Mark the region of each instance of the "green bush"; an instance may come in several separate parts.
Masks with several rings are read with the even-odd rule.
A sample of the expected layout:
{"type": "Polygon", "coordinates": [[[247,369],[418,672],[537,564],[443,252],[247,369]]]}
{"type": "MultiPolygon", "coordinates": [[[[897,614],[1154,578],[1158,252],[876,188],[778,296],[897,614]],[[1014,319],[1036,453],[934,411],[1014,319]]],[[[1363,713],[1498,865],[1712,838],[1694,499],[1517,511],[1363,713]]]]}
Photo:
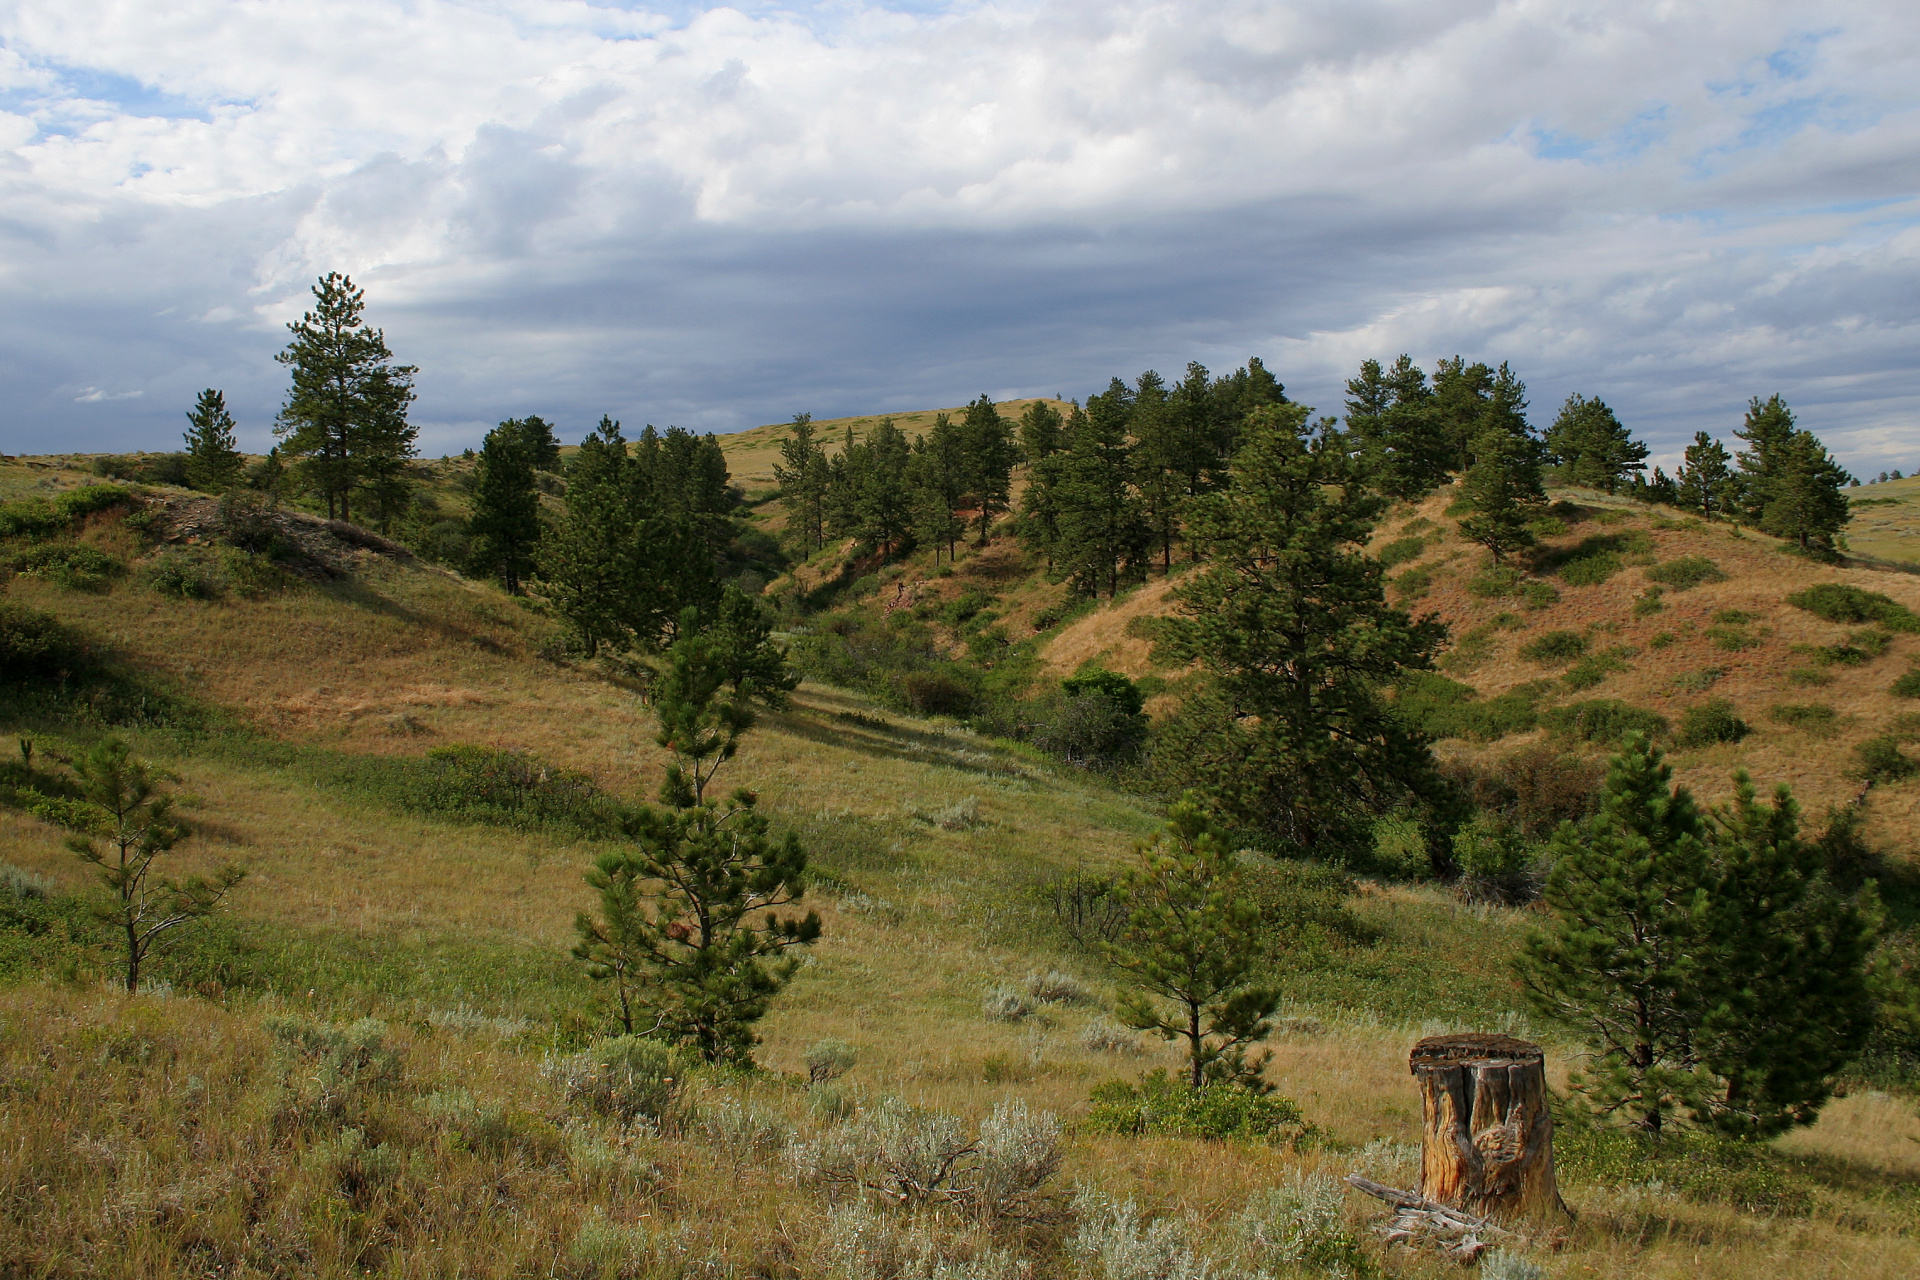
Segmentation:
{"type": "Polygon", "coordinates": [[[1561,677],[1561,683],[1573,691],[1581,691],[1595,687],[1611,675],[1630,670],[1630,666],[1626,659],[1636,655],[1638,651],[1630,646],[1614,646],[1601,653],[1585,656],[1561,677]]]}
{"type": "Polygon", "coordinates": [[[1376,556],[1384,568],[1391,568],[1418,558],[1426,551],[1427,543],[1425,539],[1418,537],[1403,537],[1383,545],[1376,556]]]}
{"type": "Polygon", "coordinates": [[[1897,782],[1911,777],[1920,771],[1920,765],[1902,752],[1896,739],[1889,735],[1869,740],[1859,745],[1855,753],[1855,776],[1869,782],[1897,782]]]}
{"type": "Polygon", "coordinates": [[[1195,1091],[1163,1069],[1150,1072],[1136,1085],[1117,1079],[1093,1088],[1087,1126],[1096,1132],[1135,1136],[1168,1136],[1219,1140],[1235,1139],[1304,1146],[1314,1133],[1295,1102],[1274,1094],[1260,1094],[1229,1084],[1217,1084],[1195,1091]]]}
{"type": "Polygon", "coordinates": [[[1565,630],[1548,631],[1521,646],[1519,652],[1523,658],[1545,665],[1559,665],[1571,662],[1585,655],[1589,646],[1586,638],[1578,633],[1565,630]]]}
{"type": "Polygon", "coordinates": [[[1724,699],[1711,699],[1688,708],[1683,715],[1675,740],[1680,747],[1691,748],[1739,741],[1750,733],[1750,726],[1738,716],[1732,703],[1724,699]]]}
{"type": "Polygon", "coordinates": [[[1496,814],[1481,812],[1455,834],[1452,846],[1454,859],[1461,872],[1461,891],[1470,901],[1523,902],[1537,895],[1538,888],[1533,851],[1521,832],[1496,814]]]}
{"type": "Polygon", "coordinates": [[[1519,686],[1491,699],[1482,699],[1472,687],[1433,673],[1418,672],[1407,675],[1398,688],[1396,705],[1403,718],[1434,739],[1459,738],[1488,741],[1535,728],[1540,689],[1530,685],[1519,686]]]}
{"type": "Polygon", "coordinates": [[[657,1122],[669,1118],[692,1064],[676,1048],[635,1034],[606,1039],[579,1054],[548,1060],[541,1073],[560,1088],[568,1104],[625,1121],[644,1118],[657,1122]]]}
{"type": "Polygon", "coordinates": [[[1601,553],[1571,560],[1562,565],[1560,571],[1560,578],[1569,585],[1577,586],[1600,585],[1624,568],[1619,556],[1609,553],[1601,553]]]}
{"type": "Polygon", "coordinates": [[[1703,584],[1727,580],[1727,576],[1710,558],[1690,554],[1662,564],[1647,567],[1643,574],[1648,580],[1679,591],[1686,591],[1703,584]]]}
{"type": "Polygon", "coordinates": [[[122,561],[95,548],[75,543],[53,542],[32,546],[12,557],[12,568],[22,576],[39,577],[69,589],[93,591],[103,590],[116,578],[124,576],[127,568],[122,561]]]}
{"type": "Polygon", "coordinates": [[[159,594],[181,600],[215,600],[222,594],[222,585],[209,560],[201,556],[176,552],[162,556],[147,567],[143,575],[147,585],[159,594]]]}
{"type": "Polygon", "coordinates": [[[1890,691],[1894,696],[1905,698],[1920,698],[1920,668],[1915,668],[1898,677],[1891,686],[1890,691]]]}
{"type": "Polygon", "coordinates": [[[1813,1204],[1813,1181],[1769,1145],[1671,1126],[1657,1138],[1635,1130],[1606,1126],[1575,1113],[1555,1126],[1555,1163],[1572,1175],[1597,1186],[1623,1190],[1657,1184],[1690,1201],[1727,1204],[1751,1212],[1770,1214],[1802,1213],[1813,1204]]]}
{"type": "Polygon", "coordinates": [[[1490,567],[1468,580],[1467,587],[1468,593],[1478,598],[1491,599],[1504,598],[1518,595],[1526,578],[1520,571],[1511,565],[1499,565],[1490,567]]]}
{"type": "Polygon", "coordinates": [[[1403,571],[1392,579],[1390,585],[1397,596],[1403,601],[1412,600],[1424,594],[1432,586],[1433,578],[1432,571],[1420,565],[1403,571]]]}
{"type": "Polygon", "coordinates": [[[1818,736],[1824,736],[1831,732],[1838,718],[1835,708],[1826,704],[1777,704],[1769,708],[1768,717],[1776,722],[1818,736]]]}
{"type": "Polygon", "coordinates": [[[583,773],[549,766],[525,752],[463,744],[429,750],[405,798],[406,807],[422,811],[455,815],[469,820],[519,827],[553,825],[585,832],[610,834],[618,829],[622,806],[583,773]]]}
{"type": "Polygon", "coordinates": [[[1536,611],[1548,608],[1559,601],[1559,593],[1551,584],[1536,580],[1528,580],[1521,585],[1518,595],[1528,609],[1536,611]]]}
{"type": "MultiPolygon", "coordinates": [[[[1729,652],[1739,652],[1758,647],[1762,641],[1740,625],[1715,625],[1707,628],[1705,634],[1719,650],[1729,652]]],[[[1736,614],[1740,611],[1726,611],[1736,614]]]]}
{"type": "Polygon", "coordinates": [[[1883,594],[1866,591],[1848,584],[1824,583],[1787,595],[1787,603],[1827,620],[1840,623],[1877,622],[1893,631],[1906,632],[1920,631],[1920,616],[1883,594]]]}
{"type": "Polygon", "coordinates": [[[974,706],[975,690],[966,680],[949,671],[908,671],[899,679],[900,696],[911,709],[922,714],[963,716],[974,706]]]}
{"type": "Polygon", "coordinates": [[[1666,734],[1669,728],[1667,720],[1658,713],[1614,699],[1597,699],[1566,704],[1543,713],[1540,718],[1555,733],[1571,739],[1607,744],[1618,741],[1633,733],[1656,737],[1666,734]]]}
{"type": "Polygon", "coordinates": [[[89,669],[94,665],[91,651],[81,636],[48,614],[0,599],[0,683],[29,684],[89,669]]]}
{"type": "Polygon", "coordinates": [[[1635,617],[1646,617],[1664,610],[1667,606],[1664,600],[1664,588],[1657,585],[1647,587],[1635,601],[1632,611],[1635,617]]]}

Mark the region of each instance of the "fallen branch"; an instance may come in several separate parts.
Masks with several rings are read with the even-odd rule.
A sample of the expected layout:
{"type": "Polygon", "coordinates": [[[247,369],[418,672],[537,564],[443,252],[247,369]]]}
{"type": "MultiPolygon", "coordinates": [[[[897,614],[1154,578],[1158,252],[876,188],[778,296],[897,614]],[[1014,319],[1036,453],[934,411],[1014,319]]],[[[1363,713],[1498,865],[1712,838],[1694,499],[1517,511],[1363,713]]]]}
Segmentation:
{"type": "Polygon", "coordinates": [[[1391,1243],[1419,1244],[1426,1243],[1459,1260],[1472,1262],[1490,1246],[1482,1237],[1525,1243],[1524,1238],[1474,1214],[1430,1200],[1415,1193],[1386,1186],[1356,1174],[1349,1174],[1345,1180],[1353,1189],[1383,1201],[1397,1210],[1391,1221],[1380,1229],[1384,1239],[1391,1243]]]}

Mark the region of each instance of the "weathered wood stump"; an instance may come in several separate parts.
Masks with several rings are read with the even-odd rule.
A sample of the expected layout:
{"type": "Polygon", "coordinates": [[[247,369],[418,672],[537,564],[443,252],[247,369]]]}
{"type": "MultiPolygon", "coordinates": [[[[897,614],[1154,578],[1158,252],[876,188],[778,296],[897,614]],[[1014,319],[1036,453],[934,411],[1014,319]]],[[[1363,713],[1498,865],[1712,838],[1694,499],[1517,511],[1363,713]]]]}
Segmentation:
{"type": "Polygon", "coordinates": [[[1565,1222],[1571,1215],[1558,1193],[1552,1147],[1552,1122],[1547,1102],[1543,1054],[1539,1046],[1505,1035],[1466,1033],[1422,1039],[1411,1051],[1410,1068],[1423,1096],[1423,1125],[1421,1197],[1502,1222],[1525,1220],[1545,1225],[1565,1222]]]}

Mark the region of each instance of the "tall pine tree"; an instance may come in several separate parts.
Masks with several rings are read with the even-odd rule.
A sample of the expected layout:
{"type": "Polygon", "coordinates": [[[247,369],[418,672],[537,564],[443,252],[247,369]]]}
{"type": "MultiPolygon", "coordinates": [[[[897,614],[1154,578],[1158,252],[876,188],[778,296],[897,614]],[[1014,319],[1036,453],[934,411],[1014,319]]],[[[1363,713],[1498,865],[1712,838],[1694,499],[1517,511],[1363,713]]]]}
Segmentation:
{"type": "Polygon", "coordinates": [[[966,461],[967,486],[976,504],[980,545],[986,545],[993,519],[1009,510],[1011,474],[1019,454],[1013,423],[1001,415],[993,401],[984,394],[970,404],[959,427],[966,461]]]}
{"type": "Polygon", "coordinates": [[[1210,692],[1184,711],[1160,748],[1172,783],[1206,794],[1240,829],[1259,833],[1276,852],[1325,858],[1365,856],[1376,817],[1413,794],[1435,795],[1433,764],[1425,744],[1393,711],[1381,694],[1408,669],[1426,669],[1446,632],[1436,621],[1413,619],[1385,602],[1382,567],[1364,549],[1385,501],[1360,481],[1347,441],[1326,422],[1310,430],[1306,407],[1291,404],[1265,407],[1249,417],[1227,490],[1195,500],[1189,533],[1204,557],[1202,567],[1175,591],[1180,613],[1167,624],[1163,648],[1172,660],[1200,663],[1210,675],[1210,692]]]}
{"type": "Polygon", "coordinates": [[[183,439],[187,447],[187,478],[193,488],[209,493],[224,494],[240,481],[243,463],[235,439],[235,421],[227,409],[222,391],[210,388],[201,391],[193,410],[187,413],[190,426],[183,439]]]}
{"type": "Polygon", "coordinates": [[[557,615],[566,622],[590,657],[603,645],[623,650],[633,642],[630,607],[643,588],[636,570],[636,525],[628,448],[619,423],[604,415],[597,429],[587,436],[569,464],[563,512],[538,550],[539,588],[557,615]]]}
{"type": "Polygon", "coordinates": [[[1131,391],[1115,378],[1107,394],[1091,397],[1085,412],[1076,407],[1067,423],[1067,446],[1053,490],[1057,535],[1052,548],[1053,574],[1070,580],[1076,593],[1115,596],[1121,584],[1140,577],[1149,553],[1151,533],[1132,485],[1133,467],[1127,429],[1131,408],[1131,391]]]}
{"type": "Polygon", "coordinates": [[[486,435],[477,461],[469,529],[472,539],[471,561],[475,569],[495,577],[509,594],[520,594],[523,582],[534,572],[534,555],[540,538],[539,497],[535,486],[532,450],[521,420],[507,420],[486,435]]]}
{"type": "Polygon", "coordinates": [[[1776,393],[1763,403],[1758,397],[1752,398],[1741,427],[1734,433],[1747,447],[1737,455],[1741,515],[1746,522],[1757,526],[1762,522],[1767,505],[1774,497],[1774,486],[1779,477],[1783,458],[1796,430],[1794,415],[1781,396],[1776,393]]]}
{"type": "Polygon", "coordinates": [[[1536,517],[1545,497],[1540,478],[1538,445],[1531,439],[1496,425],[1487,427],[1474,441],[1472,461],[1462,482],[1462,499],[1472,510],[1459,524],[1461,536],[1488,548],[1497,566],[1508,555],[1535,543],[1527,525],[1536,517]]]}
{"type": "Polygon", "coordinates": [[[1701,430],[1684,452],[1682,465],[1676,476],[1676,504],[1683,509],[1697,512],[1710,521],[1738,510],[1738,483],[1731,466],[1731,456],[1725,447],[1707,433],[1701,430]]]}
{"type": "Polygon", "coordinates": [[[351,520],[351,495],[362,482],[372,480],[383,508],[393,508],[396,489],[405,490],[404,462],[413,456],[417,430],[406,419],[416,367],[394,364],[382,332],[363,323],[364,293],[341,273],[328,273],[312,289],[316,304],[288,327],[293,341],[274,358],[291,369],[291,386],[276,428],[288,456],[298,459],[312,487],[325,496],[330,517],[351,520]]]}
{"type": "Polygon", "coordinates": [[[1646,445],[1635,440],[1602,399],[1571,394],[1543,440],[1548,459],[1558,466],[1564,482],[1614,493],[1635,473],[1643,472],[1649,451],[1646,445]]]}
{"type": "Polygon", "coordinates": [[[1444,484],[1457,459],[1432,391],[1427,385],[1424,372],[1404,353],[1387,369],[1374,360],[1363,361],[1359,375],[1347,382],[1346,427],[1365,469],[1368,482],[1387,497],[1417,500],[1444,484]]]}
{"type": "Polygon", "coordinates": [[[1813,433],[1797,429],[1769,457],[1769,475],[1765,489],[1767,499],[1761,511],[1760,528],[1769,533],[1795,541],[1804,550],[1816,545],[1829,550],[1849,519],[1850,505],[1844,490],[1853,477],[1833,459],[1813,433]]]}
{"type": "Polygon", "coordinates": [[[945,413],[937,414],[931,431],[924,437],[916,439],[911,474],[915,489],[916,526],[922,540],[934,545],[937,562],[939,546],[945,545],[950,562],[965,526],[958,514],[972,479],[965,434],[945,413]]]}
{"type": "Polygon", "coordinates": [[[800,413],[793,416],[787,437],[780,444],[782,462],[774,467],[775,478],[781,487],[781,503],[787,509],[789,524],[800,533],[802,556],[809,555],[823,545],[830,480],[830,470],[824,449],[816,442],[810,413],[800,413]]]}

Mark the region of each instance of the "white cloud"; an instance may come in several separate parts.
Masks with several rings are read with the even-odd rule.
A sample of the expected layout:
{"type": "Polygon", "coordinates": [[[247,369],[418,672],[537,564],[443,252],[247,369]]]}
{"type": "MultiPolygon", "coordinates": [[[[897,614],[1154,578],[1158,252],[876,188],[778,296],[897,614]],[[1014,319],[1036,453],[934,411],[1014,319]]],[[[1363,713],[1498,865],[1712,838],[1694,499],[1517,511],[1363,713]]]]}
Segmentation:
{"type": "Polygon", "coordinates": [[[73,403],[94,403],[120,401],[135,399],[145,394],[141,389],[121,392],[108,392],[99,388],[90,386],[82,389],[79,395],[73,397],[73,403]]]}
{"type": "Polygon", "coordinates": [[[1821,6],[1755,1],[1582,4],[1497,0],[961,4],[928,16],[850,4],[696,12],[683,21],[565,0],[382,2],[26,0],[0,17],[0,287],[9,306],[0,376],[22,409],[8,433],[59,431],[58,389],[131,367],[156,393],[123,419],[128,433],[171,434],[172,402],[218,380],[264,433],[279,379],[268,357],[316,273],[354,272],[402,356],[423,366],[420,416],[447,429],[542,407],[580,428],[602,410],[723,429],[787,415],[952,400],[990,389],[1083,391],[1113,373],[1265,352],[1303,395],[1336,410],[1341,379],[1363,355],[1507,357],[1534,385],[1537,416],[1574,388],[1605,395],[1662,444],[1735,419],[1747,395],[1779,389],[1862,463],[1915,447],[1920,365],[1920,15],[1868,0],[1821,6]]]}

